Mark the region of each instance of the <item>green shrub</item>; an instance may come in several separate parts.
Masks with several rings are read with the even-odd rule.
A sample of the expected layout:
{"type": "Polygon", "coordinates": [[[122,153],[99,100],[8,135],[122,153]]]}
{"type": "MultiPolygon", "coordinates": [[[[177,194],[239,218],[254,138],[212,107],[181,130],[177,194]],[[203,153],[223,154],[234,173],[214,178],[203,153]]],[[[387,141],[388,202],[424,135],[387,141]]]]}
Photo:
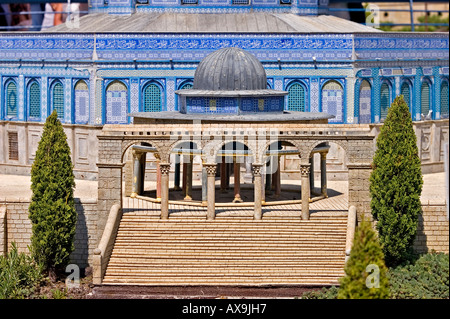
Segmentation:
{"type": "Polygon", "coordinates": [[[449,255],[442,253],[433,253],[435,252],[421,256],[418,260],[389,270],[388,274],[391,287],[390,290],[392,299],[449,299],[449,255]]]}
{"type": "Polygon", "coordinates": [[[43,279],[42,273],[43,267],[35,263],[32,257],[22,252],[19,253],[15,244],[16,243],[12,243],[12,247],[9,253],[5,256],[0,256],[0,299],[21,299],[26,298],[33,294],[36,288],[43,279]]]}
{"type": "Polygon", "coordinates": [[[74,248],[73,242],[77,217],[74,203],[73,192],[75,185],[69,146],[66,135],[60,122],[57,117],[57,111],[54,112],[47,118],[31,171],[31,180],[32,200],[29,207],[29,217],[32,223],[32,235],[31,239],[33,255],[36,261],[43,264],[52,279],[54,279],[56,272],[62,270],[69,261],[69,256],[74,248]]]}
{"type": "Polygon", "coordinates": [[[301,297],[301,299],[337,299],[339,288],[335,286],[331,286],[333,287],[325,287],[320,290],[315,291],[305,292],[301,297]]]}
{"type": "Polygon", "coordinates": [[[345,266],[345,271],[346,275],[340,279],[340,286],[338,294],[338,299],[384,299],[389,297],[389,283],[387,275],[387,267],[385,266],[383,253],[381,248],[375,231],[372,227],[372,223],[363,219],[357,227],[350,256],[345,266]]]}
{"type": "Polygon", "coordinates": [[[373,161],[373,169],[370,179],[371,210],[375,220],[386,263],[390,267],[402,264],[413,244],[417,231],[418,218],[421,213],[421,205],[420,198],[423,182],[421,170],[421,164],[418,154],[417,140],[413,129],[411,117],[408,106],[405,102],[401,94],[395,100],[389,109],[386,120],[381,128],[376,144],[377,148],[373,161]]]}

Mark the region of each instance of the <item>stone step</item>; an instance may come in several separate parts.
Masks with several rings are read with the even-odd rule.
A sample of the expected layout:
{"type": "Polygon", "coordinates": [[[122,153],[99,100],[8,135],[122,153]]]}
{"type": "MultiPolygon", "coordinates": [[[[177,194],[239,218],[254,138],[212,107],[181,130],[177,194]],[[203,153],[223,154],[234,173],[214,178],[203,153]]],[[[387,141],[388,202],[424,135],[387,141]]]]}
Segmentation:
{"type": "Polygon", "coordinates": [[[154,277],[150,278],[143,276],[138,276],[122,278],[118,277],[105,278],[102,284],[107,285],[115,284],[120,285],[125,285],[176,286],[196,286],[200,285],[217,286],[239,286],[247,285],[252,286],[275,285],[291,285],[314,286],[335,285],[339,284],[339,277],[335,276],[313,276],[307,275],[305,276],[301,276],[289,277],[285,276],[279,277],[266,277],[268,276],[254,277],[237,276],[222,278],[219,276],[215,277],[209,276],[188,276],[180,278],[178,277],[154,277]]]}
{"type": "Polygon", "coordinates": [[[142,269],[132,268],[128,271],[124,272],[123,269],[118,269],[113,267],[107,270],[107,275],[112,276],[130,277],[143,276],[149,278],[153,277],[194,276],[206,276],[210,277],[219,276],[235,276],[258,277],[264,276],[271,277],[279,277],[283,276],[290,277],[311,275],[316,276],[326,275],[329,276],[340,276],[344,274],[342,270],[336,269],[311,268],[300,271],[293,269],[282,269],[276,268],[258,269],[246,268],[248,269],[224,268],[218,268],[212,269],[204,268],[198,269],[189,267],[181,271],[178,269],[142,269]]]}
{"type": "Polygon", "coordinates": [[[126,257],[122,258],[116,256],[110,260],[109,266],[120,267],[124,268],[129,267],[147,267],[149,266],[156,267],[160,266],[170,268],[180,268],[180,262],[187,266],[203,267],[206,265],[217,265],[241,267],[256,266],[275,266],[280,267],[305,266],[321,264],[325,264],[330,267],[342,267],[343,263],[343,256],[331,257],[302,258],[294,259],[293,258],[287,259],[283,258],[263,259],[256,260],[252,259],[222,259],[200,258],[149,258],[135,259],[126,257]]]}
{"type": "MultiPolygon", "coordinates": [[[[301,237],[281,239],[275,242],[267,242],[265,237],[258,238],[254,237],[242,238],[238,239],[234,238],[220,237],[200,237],[169,238],[160,237],[154,238],[143,238],[121,237],[116,239],[115,244],[117,247],[130,245],[131,246],[144,246],[149,245],[156,246],[171,247],[175,246],[180,247],[200,246],[204,247],[239,246],[266,247],[282,247],[286,246],[294,248],[299,247],[303,247],[305,244],[301,237]]],[[[339,243],[341,239],[345,239],[345,237],[338,237],[326,238],[318,237],[313,240],[309,240],[307,244],[314,246],[323,246],[325,241],[329,241],[333,243],[333,245],[344,245],[339,243]]]]}
{"type": "Polygon", "coordinates": [[[217,251],[213,252],[209,251],[194,250],[186,251],[181,250],[155,251],[144,251],[140,252],[123,250],[114,250],[112,259],[115,258],[134,258],[139,259],[150,258],[177,258],[182,259],[187,258],[190,259],[194,258],[203,259],[207,258],[222,259],[243,259],[243,258],[255,260],[271,259],[296,258],[312,259],[316,257],[323,257],[327,256],[331,257],[340,256],[343,260],[345,255],[344,251],[338,253],[331,249],[329,250],[323,250],[320,254],[313,250],[309,252],[305,251],[297,252],[288,251],[284,252],[269,252],[259,251],[257,255],[256,254],[252,255],[250,251],[217,251]]]}
{"type": "Polygon", "coordinates": [[[246,252],[262,253],[267,254],[273,252],[289,251],[304,252],[311,250],[317,252],[332,250],[340,250],[344,251],[345,246],[341,244],[329,244],[325,246],[317,244],[316,245],[308,243],[307,244],[289,245],[281,245],[277,246],[273,244],[265,246],[264,245],[258,246],[251,244],[253,243],[245,244],[226,244],[228,243],[203,245],[202,243],[192,244],[185,244],[181,243],[178,245],[174,244],[170,245],[165,245],[164,243],[160,243],[135,245],[129,244],[115,245],[114,250],[115,253],[126,252],[141,252],[145,253],[150,250],[154,252],[160,251],[164,252],[170,250],[185,252],[193,251],[198,252],[210,253],[227,251],[246,252]]]}
{"type": "Polygon", "coordinates": [[[161,285],[165,286],[208,285],[320,285],[337,284],[340,277],[344,275],[347,216],[342,214],[333,219],[327,218],[304,220],[290,218],[274,218],[270,220],[255,220],[240,216],[236,218],[227,216],[210,221],[201,216],[197,219],[180,215],[175,218],[171,217],[167,220],[160,220],[140,213],[128,214],[123,215],[103,282],[106,285],[161,285]]]}

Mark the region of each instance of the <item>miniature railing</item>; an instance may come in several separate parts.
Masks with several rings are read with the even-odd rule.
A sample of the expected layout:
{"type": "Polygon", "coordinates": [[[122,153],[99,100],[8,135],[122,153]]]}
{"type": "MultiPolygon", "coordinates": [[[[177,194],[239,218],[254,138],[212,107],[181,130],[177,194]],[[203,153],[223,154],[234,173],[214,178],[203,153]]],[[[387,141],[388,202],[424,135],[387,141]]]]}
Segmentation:
{"type": "Polygon", "coordinates": [[[346,243],[345,254],[345,263],[349,259],[352,247],[355,234],[356,225],[357,221],[356,207],[354,206],[350,206],[348,214],[347,227],[346,243]]]}
{"type": "Polygon", "coordinates": [[[110,258],[119,226],[122,215],[122,207],[118,204],[114,204],[111,208],[101,239],[98,246],[94,251],[93,264],[93,284],[101,284],[106,271],[107,266],[110,258]]]}

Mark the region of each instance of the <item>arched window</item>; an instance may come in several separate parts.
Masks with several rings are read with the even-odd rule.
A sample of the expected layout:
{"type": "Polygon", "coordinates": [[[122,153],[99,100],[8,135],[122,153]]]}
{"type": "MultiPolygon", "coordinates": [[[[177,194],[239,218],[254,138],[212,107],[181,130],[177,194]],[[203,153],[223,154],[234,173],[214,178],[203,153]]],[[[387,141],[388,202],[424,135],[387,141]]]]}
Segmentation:
{"type": "Polygon", "coordinates": [[[422,84],[421,89],[421,114],[426,117],[431,109],[431,97],[430,86],[428,82],[426,81],[425,80],[422,84]]]}
{"type": "Polygon", "coordinates": [[[344,119],[343,118],[343,87],[336,81],[329,81],[323,86],[322,91],[322,111],[335,116],[335,118],[329,120],[329,123],[342,123],[344,119]]]}
{"type": "Polygon", "coordinates": [[[35,120],[40,120],[41,116],[41,92],[39,84],[35,81],[33,81],[30,86],[29,84],[28,97],[28,109],[29,107],[28,114],[29,118],[35,120]]]}
{"type": "Polygon", "coordinates": [[[182,84],[180,88],[181,89],[192,89],[193,87],[193,83],[191,82],[186,82],[182,84]]]}
{"type": "Polygon", "coordinates": [[[158,85],[151,83],[145,87],[143,96],[144,100],[143,111],[146,112],[160,112],[162,103],[161,98],[161,91],[158,85]]]}
{"type": "Polygon", "coordinates": [[[61,121],[64,119],[64,91],[63,86],[60,82],[56,82],[53,87],[52,96],[52,108],[57,111],[58,117],[61,121]]]}
{"type": "Polygon", "coordinates": [[[121,124],[127,123],[127,118],[126,116],[128,108],[127,93],[127,88],[122,82],[118,81],[114,81],[107,87],[106,94],[106,123],[110,123],[121,124]]]}
{"type": "Polygon", "coordinates": [[[299,83],[295,83],[291,85],[290,86],[288,90],[288,110],[291,111],[297,111],[304,112],[305,110],[305,90],[303,86],[299,83]]]}
{"type": "Polygon", "coordinates": [[[372,123],[371,122],[371,87],[370,83],[366,80],[362,80],[360,88],[359,109],[359,123],[364,124],[372,123]]]}
{"type": "Polygon", "coordinates": [[[89,119],[89,92],[87,84],[84,80],[79,80],[76,84],[74,89],[75,107],[75,122],[81,124],[87,123],[89,119]]]}
{"type": "Polygon", "coordinates": [[[401,87],[401,95],[403,95],[404,99],[404,100],[408,106],[411,113],[412,113],[411,93],[410,86],[407,82],[404,82],[401,87]]]}
{"type": "Polygon", "coordinates": [[[440,104],[441,114],[441,118],[449,118],[449,87],[448,82],[444,81],[443,83],[442,81],[440,92],[440,104]]]}
{"type": "Polygon", "coordinates": [[[18,112],[17,108],[18,104],[17,97],[17,87],[15,83],[16,82],[10,81],[6,86],[6,91],[5,89],[6,97],[5,95],[6,109],[6,116],[11,118],[16,117],[18,116],[18,112]]]}
{"type": "Polygon", "coordinates": [[[387,83],[383,83],[380,90],[380,116],[381,120],[382,120],[386,119],[389,107],[390,107],[390,91],[389,86],[387,83]]]}

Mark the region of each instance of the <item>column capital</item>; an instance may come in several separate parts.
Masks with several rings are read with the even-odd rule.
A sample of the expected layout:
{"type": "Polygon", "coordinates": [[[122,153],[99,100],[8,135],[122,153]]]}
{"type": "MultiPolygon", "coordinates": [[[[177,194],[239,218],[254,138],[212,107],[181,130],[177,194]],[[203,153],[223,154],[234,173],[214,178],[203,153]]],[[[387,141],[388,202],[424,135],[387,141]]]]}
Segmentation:
{"type": "Polygon", "coordinates": [[[215,176],[217,167],[217,164],[213,163],[204,163],[203,166],[204,166],[207,173],[207,176],[215,176]]]}
{"type": "Polygon", "coordinates": [[[300,169],[302,177],[303,176],[308,176],[310,172],[310,164],[301,164],[300,169]]]}
{"type": "Polygon", "coordinates": [[[141,151],[134,149],[133,148],[131,152],[133,157],[139,160],[140,160],[141,157],[144,153],[141,151]]]}
{"type": "Polygon", "coordinates": [[[329,151],[324,152],[326,151],[322,152],[318,152],[320,153],[320,156],[322,160],[326,159],[328,152],[329,151]]]}
{"type": "Polygon", "coordinates": [[[261,175],[261,171],[263,167],[263,164],[257,163],[252,163],[252,169],[253,173],[255,176],[259,176],[261,175]]]}
{"type": "Polygon", "coordinates": [[[161,175],[169,175],[170,171],[170,165],[172,164],[168,163],[159,163],[161,175]]]}

